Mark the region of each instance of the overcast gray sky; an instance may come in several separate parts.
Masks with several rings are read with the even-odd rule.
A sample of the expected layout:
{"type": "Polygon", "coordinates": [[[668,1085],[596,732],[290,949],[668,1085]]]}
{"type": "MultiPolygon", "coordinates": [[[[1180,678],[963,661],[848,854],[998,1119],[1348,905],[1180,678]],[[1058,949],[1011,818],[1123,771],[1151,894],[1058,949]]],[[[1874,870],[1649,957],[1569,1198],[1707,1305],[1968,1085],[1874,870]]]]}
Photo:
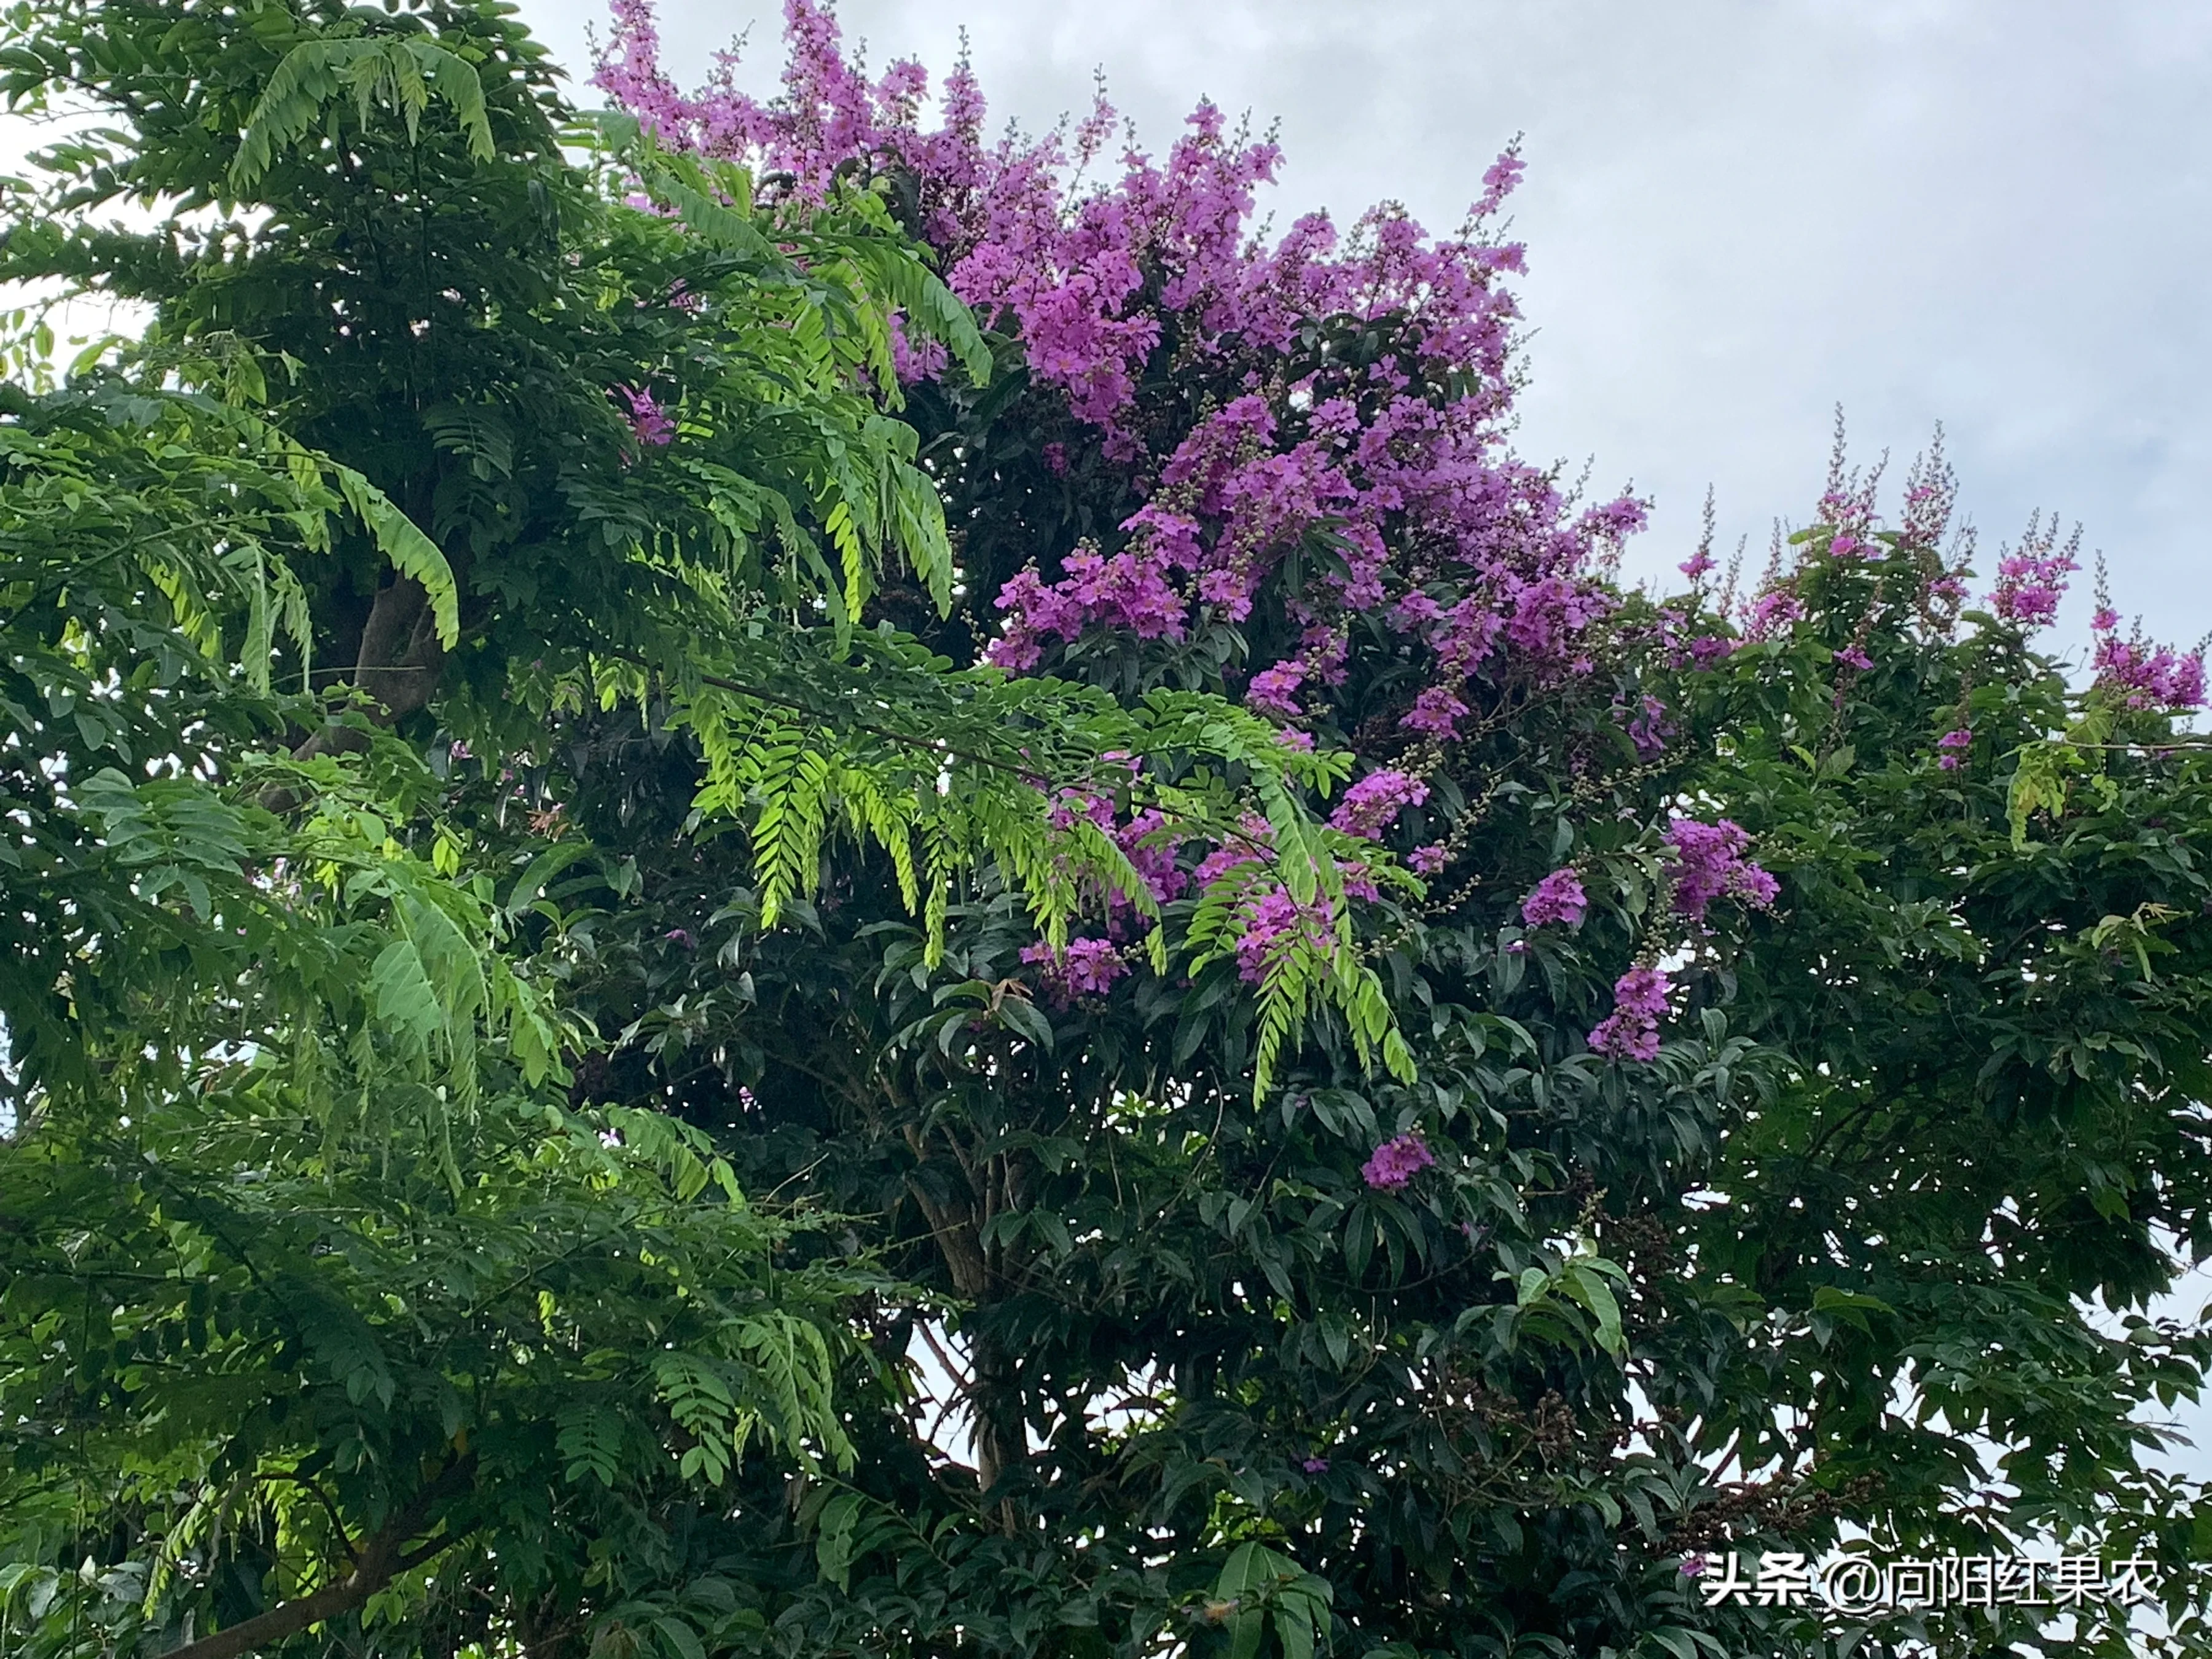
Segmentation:
{"type": "MultiPolygon", "coordinates": [[[[2212,627],[2212,586],[2197,495],[2212,458],[2212,328],[2203,305],[2212,208],[2212,6],[2069,0],[846,0],[841,15],[877,61],[913,54],[941,73],[963,27],[994,110],[1034,129],[1086,105],[1094,68],[1157,150],[1199,95],[1280,125],[1288,160],[1273,204],[1279,222],[1317,204],[1347,220],[1378,198],[1397,198],[1432,228],[1456,224],[1490,157],[1518,131],[1530,167],[1515,213],[1533,268],[1522,289],[1533,337],[1522,448],[1536,459],[1595,457],[1598,485],[1632,480],[1658,507],[1632,568],[1654,569],[1684,557],[1709,483],[1726,533],[1762,545],[1775,516],[1802,516],[1820,483],[1832,407],[1844,404],[1860,451],[1892,450],[1897,471],[1942,421],[1988,556],[2038,507],[2085,524],[2087,545],[2108,552],[2120,606],[2187,642],[2212,627]]],[[[748,81],[765,88],[781,60],[775,0],[663,0],[669,66],[691,81],[714,50],[750,25],[748,81]]],[[[599,0],[524,0],[524,13],[582,77],[599,0]]]]}

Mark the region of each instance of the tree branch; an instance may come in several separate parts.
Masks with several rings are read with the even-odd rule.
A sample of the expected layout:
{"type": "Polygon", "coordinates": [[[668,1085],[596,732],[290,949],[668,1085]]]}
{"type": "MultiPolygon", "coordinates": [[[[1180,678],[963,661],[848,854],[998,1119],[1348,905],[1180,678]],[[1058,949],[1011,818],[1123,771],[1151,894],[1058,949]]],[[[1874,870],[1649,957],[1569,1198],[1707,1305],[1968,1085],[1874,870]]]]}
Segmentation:
{"type": "Polygon", "coordinates": [[[410,1551],[404,1547],[426,1529],[431,1510],[442,1498],[465,1488],[472,1480],[477,1461],[472,1452],[449,1466],[418,1492],[408,1505],[363,1547],[354,1571],[301,1597],[278,1604],[257,1616],[170,1651],[163,1659],[233,1659],[281,1642],[302,1631],[360,1606],[399,1575],[422,1565],[459,1540],[460,1533],[424,1542],[410,1551]]]}

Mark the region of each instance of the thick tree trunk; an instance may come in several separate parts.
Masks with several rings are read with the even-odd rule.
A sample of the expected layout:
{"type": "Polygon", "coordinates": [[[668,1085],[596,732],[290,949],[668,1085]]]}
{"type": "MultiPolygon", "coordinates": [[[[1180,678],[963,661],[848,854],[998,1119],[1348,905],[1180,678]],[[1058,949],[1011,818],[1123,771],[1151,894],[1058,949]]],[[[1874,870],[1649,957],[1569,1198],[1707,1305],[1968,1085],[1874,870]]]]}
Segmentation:
{"type": "Polygon", "coordinates": [[[421,583],[402,574],[378,592],[363,629],[354,674],[355,683],[377,698],[394,720],[426,706],[434,691],[443,662],[443,650],[436,632],[434,610],[421,583]]]}
{"type": "MultiPolygon", "coordinates": [[[[377,592],[363,629],[351,673],[352,683],[374,696],[380,706],[377,719],[387,725],[428,705],[435,691],[443,665],[444,650],[436,633],[434,611],[421,583],[401,574],[377,592]]],[[[358,746],[358,734],[335,726],[313,734],[295,754],[300,759],[358,746]]]]}

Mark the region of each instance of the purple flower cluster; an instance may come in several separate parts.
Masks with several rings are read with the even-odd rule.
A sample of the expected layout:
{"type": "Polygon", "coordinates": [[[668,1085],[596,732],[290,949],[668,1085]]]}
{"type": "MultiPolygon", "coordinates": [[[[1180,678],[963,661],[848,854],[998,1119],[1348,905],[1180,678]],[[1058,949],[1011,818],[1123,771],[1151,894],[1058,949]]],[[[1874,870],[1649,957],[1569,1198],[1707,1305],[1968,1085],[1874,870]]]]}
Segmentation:
{"type": "Polygon", "coordinates": [[[2130,708],[2185,712],[2202,707],[2205,703],[2206,684],[2203,651],[2185,653],[2151,645],[2139,637],[2124,641],[2113,635],[2109,627],[2100,630],[2094,659],[2097,685],[2130,708]]]}
{"type": "Polygon", "coordinates": [[[1006,631],[986,649],[987,659],[1013,672],[1027,672],[1041,660],[1044,643],[1051,640],[1073,641],[1093,627],[1121,629],[1145,639],[1181,639],[1184,630],[1184,602],[1160,567],[1128,551],[1106,557],[1093,550],[1079,550],[1065,559],[1066,577],[1058,584],[1046,584],[1033,566],[1018,572],[1003,585],[994,603],[1011,616],[1006,631]]]}
{"type": "Polygon", "coordinates": [[[673,441],[676,428],[649,389],[637,389],[625,386],[614,388],[613,394],[628,406],[625,416],[640,443],[648,446],[663,447],[673,441]]]}
{"type": "Polygon", "coordinates": [[[1402,1191],[1421,1170],[1433,1166],[1437,1160],[1424,1138],[1416,1132],[1400,1135],[1378,1146],[1362,1168],[1361,1174],[1367,1186],[1375,1190],[1395,1193],[1402,1191]]]}
{"type": "Polygon", "coordinates": [[[1668,741],[1675,735],[1676,729],[1662,701],[1647,694],[1641,697],[1636,712],[1627,723],[1626,732],[1639,758],[1649,761],[1663,753],[1668,741]]]}
{"type": "Polygon", "coordinates": [[[1781,634],[1805,616],[1804,606],[1795,592],[1784,586],[1765,592],[1753,603],[1746,622],[1746,636],[1761,641],[1781,634]]]}
{"type": "Polygon", "coordinates": [[[1757,908],[1765,908],[1778,896],[1779,884],[1771,874],[1745,857],[1752,841],[1747,830],[1728,819],[1711,824],[1682,817],[1674,817],[1666,837],[1675,855],[1674,908],[1692,921],[1702,921],[1711,902],[1727,894],[1757,908]]]}
{"type": "Polygon", "coordinates": [[[2058,544],[2056,518],[2047,520],[2033,517],[2018,548],[2001,553],[1997,580],[1989,598],[1989,607],[1997,617],[2032,629],[2050,624],[2054,619],[2069,574],[2078,569],[2081,532],[2078,527],[2064,544],[2058,544]]]}
{"type": "Polygon", "coordinates": [[[1117,844],[1146,882],[1154,901],[1164,903],[1180,896],[1188,887],[1190,878],[1181,867],[1178,860],[1179,845],[1166,831],[1168,820],[1160,811],[1147,808],[1113,831],[1117,844]]]}
{"type": "Polygon", "coordinates": [[[1106,938],[1079,938],[1068,940],[1064,951],[1055,953],[1048,944],[1039,940],[1020,951],[1020,961],[1041,967],[1043,982],[1062,1003],[1079,996],[1103,996],[1115,981],[1131,970],[1117,945],[1106,938]]]}
{"type": "Polygon", "coordinates": [[[1335,937],[1327,905],[1320,901],[1303,905],[1281,889],[1270,890],[1245,906],[1242,914],[1243,929],[1234,945],[1240,978],[1255,985],[1264,982],[1268,969],[1285,954],[1302,945],[1323,952],[1334,947],[1335,937]]]}
{"type": "Polygon", "coordinates": [[[1906,477],[1903,511],[1899,526],[1900,545],[1913,550],[1936,550],[1942,544],[1956,505],[1957,479],[1943,454],[1942,434],[1939,428],[1928,450],[1917,459],[1906,477]]]}
{"type": "Polygon", "coordinates": [[[1544,877],[1523,900],[1522,909],[1524,922],[1532,927],[1559,923],[1578,927],[1586,915],[1587,896],[1577,872],[1571,867],[1563,867],[1544,877]]]}
{"type": "Polygon", "coordinates": [[[1418,875],[1429,876],[1440,872],[1449,861],[1449,853],[1446,843],[1436,842],[1416,848],[1407,856],[1407,863],[1418,875]]]}
{"type": "Polygon", "coordinates": [[[1400,770],[1383,769],[1371,772],[1351,786],[1330,817],[1332,826],[1346,834],[1369,840],[1378,839],[1406,806],[1418,806],[1428,799],[1430,789],[1424,782],[1400,770]]]}
{"type": "Polygon", "coordinates": [[[1670,984],[1665,969],[1638,965],[1620,976],[1614,984],[1615,1009],[1588,1035],[1591,1051],[1619,1059],[1648,1061],[1656,1057],[1660,1047],[1659,1024],[1668,1014],[1670,984]]]}
{"type": "Polygon", "coordinates": [[[1938,764],[1941,770],[1955,772],[1963,764],[1972,741],[1972,734],[1970,728],[1961,726],[1947,732],[1937,739],[1937,747],[1940,752],[1938,764]]]}
{"type": "MultiPolygon", "coordinates": [[[[1034,141],[987,141],[983,97],[964,66],[943,83],[933,130],[920,125],[930,84],[920,65],[898,62],[872,80],[844,53],[834,15],[822,0],[786,0],[787,57],[781,95],[763,101],[737,89],[727,59],[705,89],[686,95],[663,73],[651,0],[615,0],[612,36],[595,79],[664,143],[790,175],[800,200],[826,198],[842,167],[896,166],[915,182],[921,228],[957,295],[1022,341],[1032,380],[1063,392],[1071,416],[1096,430],[1097,454],[1145,482],[1145,503],[1102,545],[1016,576],[994,597],[1005,626],[988,658],[1018,673],[1093,629],[1174,641],[1208,617],[1242,623],[1287,552],[1325,533],[1341,556],[1285,600],[1296,641],[1275,659],[1249,665],[1248,703],[1285,723],[1307,720],[1342,679],[1352,621],[1376,612],[1407,639],[1425,673],[1401,720],[1414,732],[1454,737],[1476,702],[1478,678],[1509,670],[1521,684],[1589,669],[1582,637],[1614,604],[1597,573],[1644,520],[1644,503],[1627,496],[1578,508],[1559,478],[1506,453],[1518,306],[1505,281],[1522,269],[1522,250],[1492,228],[1522,168],[1510,152],[1488,168],[1465,233],[1434,239],[1395,206],[1371,210],[1345,234],[1323,214],[1304,216],[1272,244],[1254,233],[1256,191],[1273,180],[1281,157],[1273,143],[1245,141],[1202,104],[1163,159],[1128,145],[1103,188],[1076,182],[1108,156],[1118,118],[1103,100],[1074,128],[1034,141]],[[1181,362],[1243,387],[1194,420],[1139,407],[1146,363],[1170,331],[1181,362]],[[1328,359],[1288,383],[1268,383],[1248,368],[1257,353],[1308,362],[1315,319],[1372,319],[1389,344],[1379,356],[1328,359]],[[1460,389],[1439,402],[1433,390],[1448,374],[1460,389]]],[[[939,373],[943,356],[900,332],[893,351],[906,379],[939,373]]],[[[1065,477],[1067,447],[1054,439],[1048,470],[1065,477]]]]}

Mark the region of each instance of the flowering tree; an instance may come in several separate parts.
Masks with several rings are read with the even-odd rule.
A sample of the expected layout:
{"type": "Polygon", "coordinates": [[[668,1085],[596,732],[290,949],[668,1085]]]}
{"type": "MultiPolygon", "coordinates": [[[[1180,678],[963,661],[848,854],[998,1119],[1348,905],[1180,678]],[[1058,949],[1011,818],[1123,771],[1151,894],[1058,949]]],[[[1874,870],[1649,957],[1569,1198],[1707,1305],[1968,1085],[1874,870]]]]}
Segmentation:
{"type": "MultiPolygon", "coordinates": [[[[959,385],[926,346],[900,351],[908,412],[957,534],[962,602],[942,621],[888,587],[877,611],[957,659],[1091,683],[1133,701],[1166,687],[1215,689],[1356,771],[1331,817],[1363,951],[1387,985],[1419,1076],[1377,1077],[1329,1018],[1273,1030],[1248,996],[1318,924],[1254,859],[1268,832],[1194,836],[1102,787],[1063,799],[1125,848],[1156,902],[1204,930],[1243,917],[1236,947],[1163,975],[1133,951],[1129,890],[1101,884],[1064,945],[985,888],[955,918],[942,973],[928,973],[866,862],[839,866],[799,940],[757,930],[742,866],[658,873],[635,957],[587,988],[637,1035],[592,1081],[727,1133],[754,1178],[812,1189],[948,1304],[884,1329],[886,1349],[936,1347],[968,1438],[949,1458],[900,1420],[878,1425],[858,1478],[750,1557],[772,1643],[1109,1652],[1166,1645],[1424,1653],[1888,1650],[1923,1630],[1977,1650],[2033,1639],[2051,1609],[1969,1609],[1846,1632],[1816,1607],[1706,1605],[1706,1557],[1820,1549],[1849,1535],[1897,1553],[1990,1555],[2030,1543],[2160,1561],[2173,1641],[2198,1651],[2199,1494],[2147,1463],[2142,1413],[2198,1387],[2205,1336],[2142,1311],[2211,1240],[2204,1188],[2205,774],[2178,715],[2202,701],[2201,659],[2119,635],[2106,606],[2086,687],[2038,648],[2078,553],[2039,520],[1979,588],[1940,449],[1914,465],[1894,508],[1839,450],[1810,521],[1755,572],[1718,569],[1707,536],[1671,597],[1624,591],[1613,561],[1644,514],[1632,497],[1587,504],[1509,449],[1518,248],[1493,228],[1521,167],[1510,152],[1485,173],[1466,227],[1442,240],[1385,208],[1343,233],[1313,216],[1271,242],[1251,229],[1252,192],[1279,161],[1202,106],[1163,160],[1115,139],[1108,107],[1040,140],[986,141],[981,91],[957,69],[933,106],[917,65],[863,72],[823,9],[795,0],[782,93],[763,102],[722,77],[688,94],[661,67],[648,7],[624,0],[599,80],[668,148],[738,161],[801,200],[877,189],[984,325],[999,366],[988,386],[959,385]]],[[[2140,1651],[2125,1610],[2086,1602],[2068,1613],[2098,1651],[2140,1651]]],[[[563,784],[605,802],[621,769],[563,784]]]]}
{"type": "Polygon", "coordinates": [[[794,0],[783,94],[677,89],[640,6],[622,9],[600,77],[623,110],[577,118],[503,9],[104,0],[23,14],[0,61],[18,100],[97,96],[122,133],[58,151],[52,194],[24,204],[0,267],[144,298],[155,328],[7,415],[11,651],[44,676],[4,710],[33,837],[69,855],[4,878],[46,980],[4,981],[29,1124],[1,1160],[0,1427],[42,1455],[12,1465],[0,1612],[35,1642],[545,1656],[756,1653],[1660,1654],[2021,1650],[2069,1618],[2085,1651],[2142,1651],[2123,1606],[1990,1604],[1848,1626],[1772,1581],[1764,1605],[1710,1594],[1754,1553],[1998,1555],[2018,1545],[2138,1562],[2178,1651],[2201,1652],[2202,1494],[2157,1470],[2146,1413],[2199,1389],[2207,1337],[2144,1310],[2212,1240],[2205,1099],[2211,782],[2184,726],[2202,665],[2100,618],[2086,687],[2037,648],[2078,553],[2039,520],[1982,586],[1936,453],[1891,507],[1840,452],[1809,524],[1750,578],[1696,550],[1672,595],[1626,592],[1613,567],[1642,504],[1584,501],[1507,445],[1516,374],[1507,155],[1449,240],[1389,211],[1259,237],[1251,198],[1279,159],[1202,108],[1164,161],[1109,149],[1110,111],[1038,142],[987,142],[975,85],[852,64],[825,9],[794,0]],[[179,758],[148,798],[96,713],[127,683],[179,758]],[[176,205],[150,236],[86,220],[118,191],[176,205]],[[275,692],[324,662],[331,699],[275,692]],[[71,781],[112,765],[112,812],[71,781]]]}

